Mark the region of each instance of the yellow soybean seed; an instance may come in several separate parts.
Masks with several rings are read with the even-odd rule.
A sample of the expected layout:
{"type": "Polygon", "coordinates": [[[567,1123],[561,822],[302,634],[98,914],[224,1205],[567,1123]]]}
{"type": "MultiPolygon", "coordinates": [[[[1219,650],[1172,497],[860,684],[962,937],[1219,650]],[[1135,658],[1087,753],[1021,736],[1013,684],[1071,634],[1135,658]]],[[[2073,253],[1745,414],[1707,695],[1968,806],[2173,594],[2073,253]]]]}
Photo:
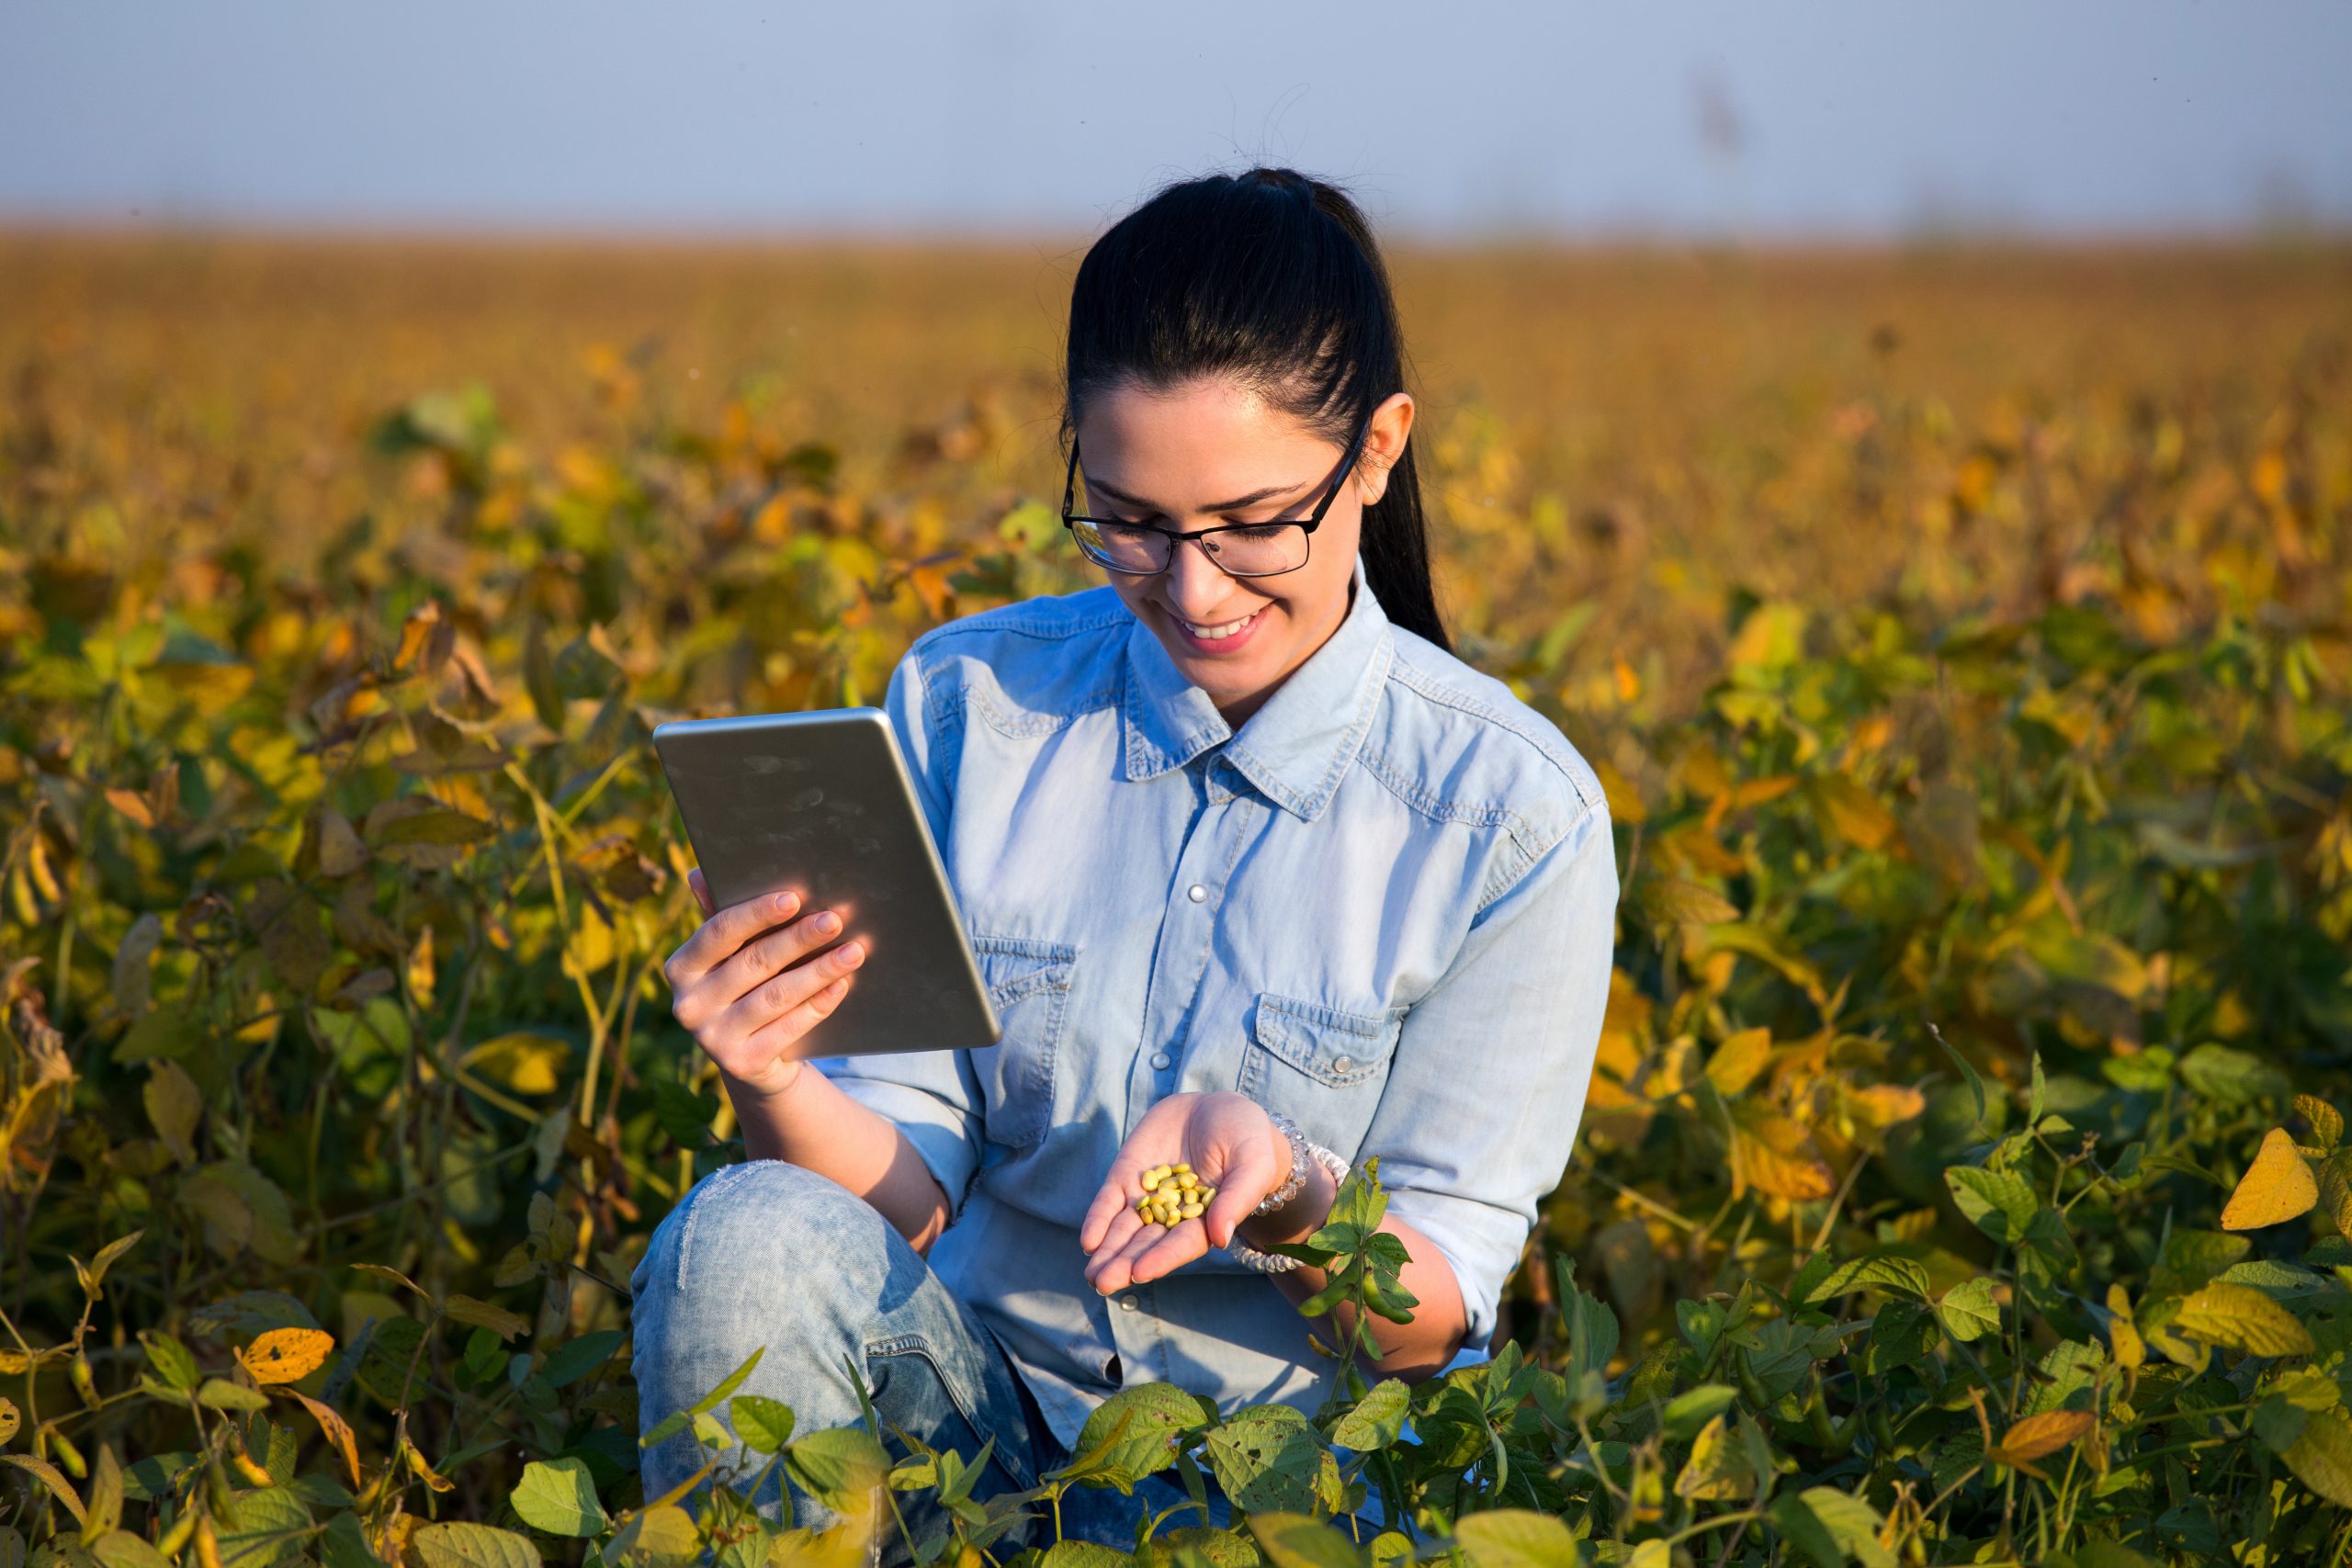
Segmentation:
{"type": "Polygon", "coordinates": [[[1172,1164],[1169,1168],[1174,1173],[1184,1174],[1190,1173],[1192,1169],[1188,1163],[1180,1161],[1172,1164]]]}

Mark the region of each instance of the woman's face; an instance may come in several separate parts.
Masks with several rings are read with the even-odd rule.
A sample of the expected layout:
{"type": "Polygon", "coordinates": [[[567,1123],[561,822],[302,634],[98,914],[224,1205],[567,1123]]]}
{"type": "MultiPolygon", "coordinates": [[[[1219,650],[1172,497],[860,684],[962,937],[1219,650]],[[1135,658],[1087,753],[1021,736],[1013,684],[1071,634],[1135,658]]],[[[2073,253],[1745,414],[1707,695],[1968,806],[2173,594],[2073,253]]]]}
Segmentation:
{"type": "MultiPolygon", "coordinates": [[[[1300,422],[1228,380],[1201,379],[1161,392],[1128,386],[1097,395],[1086,409],[1078,432],[1084,514],[1142,523],[1171,531],[1307,517],[1345,456],[1344,446],[1317,438],[1300,422]]],[[[1179,546],[1165,571],[1148,576],[1105,570],[1127,607],[1156,635],[1178,670],[1204,691],[1236,729],[1334,632],[1350,610],[1363,507],[1378,501],[1410,429],[1414,403],[1401,391],[1376,408],[1359,458],[1311,537],[1306,565],[1274,576],[1229,577],[1193,543],[1179,546]],[[1192,629],[1222,630],[1238,622],[1248,623],[1225,639],[1204,639],[1192,629]]]]}

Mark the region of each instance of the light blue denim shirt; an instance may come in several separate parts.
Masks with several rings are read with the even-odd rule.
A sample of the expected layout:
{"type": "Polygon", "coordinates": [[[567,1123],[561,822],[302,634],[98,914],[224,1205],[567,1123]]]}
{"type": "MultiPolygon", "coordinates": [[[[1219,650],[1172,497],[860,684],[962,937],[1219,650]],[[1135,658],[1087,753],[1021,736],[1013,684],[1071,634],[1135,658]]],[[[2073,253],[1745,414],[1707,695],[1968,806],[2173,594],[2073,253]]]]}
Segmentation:
{"type": "Polygon", "coordinates": [[[1308,1137],[1351,1160],[1377,1154],[1392,1212],[1432,1241],[1458,1279],[1475,1346],[1493,1331],[1500,1291],[1572,1150],[1603,1018],[1618,884],[1610,823],[1597,777],[1559,730],[1498,682],[1385,618],[1358,560],[1351,609],[1335,633],[1235,731],[1109,585],[992,608],[925,632],[895,667],[884,702],[919,790],[1004,1033],[993,1048],[818,1059],[829,1077],[903,1131],[956,1206],[955,1220],[928,1255],[934,1269],[1000,1338],[1066,1445],[1094,1404],[1124,1384],[1169,1380],[1232,1407],[1277,1400],[1312,1410],[1334,1369],[1307,1344],[1315,1321],[1221,1250],[1107,1299],[1087,1285],[1076,1231],[1118,1148],[1150,1104],[1171,1092],[1238,1089],[1295,1119],[1308,1137]]]}

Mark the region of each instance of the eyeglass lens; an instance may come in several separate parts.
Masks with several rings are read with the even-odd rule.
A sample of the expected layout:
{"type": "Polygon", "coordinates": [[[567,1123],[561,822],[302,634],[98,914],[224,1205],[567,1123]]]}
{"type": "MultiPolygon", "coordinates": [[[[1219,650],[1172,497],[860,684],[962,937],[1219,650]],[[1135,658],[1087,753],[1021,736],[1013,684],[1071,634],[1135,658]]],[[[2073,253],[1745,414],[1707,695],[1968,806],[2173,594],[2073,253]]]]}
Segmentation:
{"type": "MultiPolygon", "coordinates": [[[[1198,540],[1219,567],[1235,575],[1263,575],[1294,570],[1306,562],[1309,537],[1304,528],[1286,522],[1222,531],[1198,540]]],[[[1128,525],[1080,518],[1073,529],[1088,553],[1106,565],[1121,570],[1147,573],[1162,570],[1171,559],[1171,536],[1167,530],[1143,525],[1128,525]]]]}

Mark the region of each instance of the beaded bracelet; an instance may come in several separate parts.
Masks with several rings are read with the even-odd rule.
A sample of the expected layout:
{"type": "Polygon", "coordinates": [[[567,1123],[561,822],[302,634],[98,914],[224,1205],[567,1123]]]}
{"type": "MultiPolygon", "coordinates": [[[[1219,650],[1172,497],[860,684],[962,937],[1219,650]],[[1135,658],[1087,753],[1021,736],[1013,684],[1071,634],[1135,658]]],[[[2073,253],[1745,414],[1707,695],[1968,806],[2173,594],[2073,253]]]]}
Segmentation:
{"type": "MultiPolygon", "coordinates": [[[[1269,1275],[1288,1272],[1302,1266],[1302,1260],[1286,1256],[1264,1253],[1249,1247],[1239,1239],[1238,1229],[1224,1248],[1234,1260],[1253,1270],[1269,1275]]],[[[1351,1167],[1332,1150],[1301,1139],[1307,1156],[1329,1173],[1336,1186],[1346,1179],[1351,1167]]],[[[1281,1201],[1287,1202],[1304,1184],[1305,1160],[1295,1159],[1291,1180],[1283,1184],[1289,1190],[1281,1201]]],[[[1286,1135],[1296,1133],[1295,1127],[1285,1128],[1286,1135]]],[[[1276,1117],[1278,1126],[1288,1119],[1276,1117]]],[[[1261,1205],[1258,1213],[1272,1212],[1261,1205]]]]}

